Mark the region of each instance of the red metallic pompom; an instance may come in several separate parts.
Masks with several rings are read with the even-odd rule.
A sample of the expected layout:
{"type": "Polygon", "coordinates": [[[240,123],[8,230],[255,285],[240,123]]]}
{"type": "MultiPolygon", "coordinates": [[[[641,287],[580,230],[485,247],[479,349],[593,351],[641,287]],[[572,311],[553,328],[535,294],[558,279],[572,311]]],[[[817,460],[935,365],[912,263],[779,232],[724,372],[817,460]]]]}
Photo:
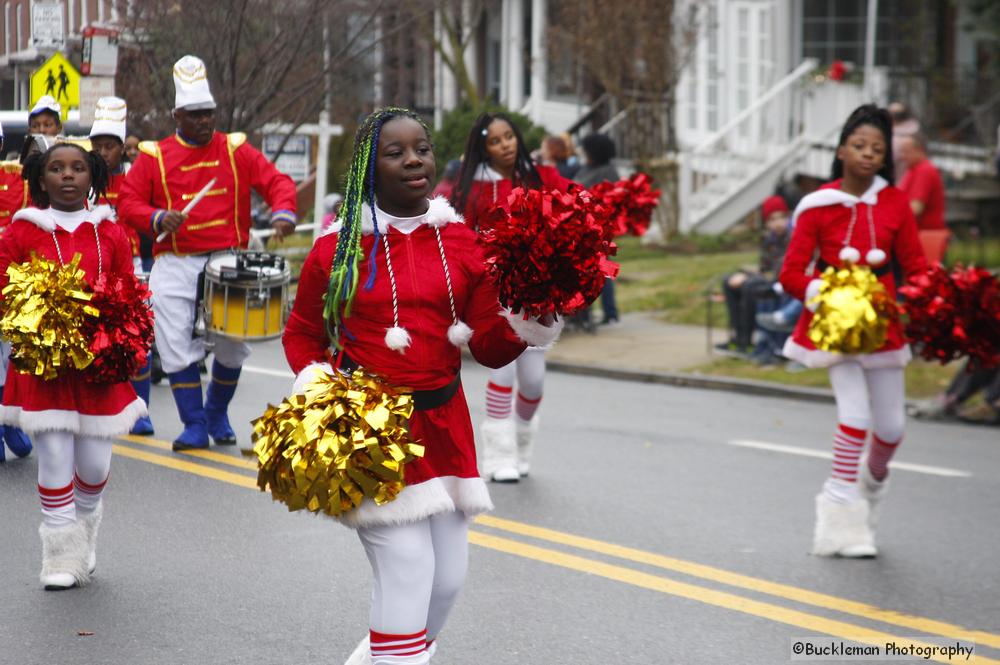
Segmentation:
{"type": "Polygon", "coordinates": [[[100,310],[98,318],[88,320],[83,330],[84,336],[91,340],[90,349],[95,359],[85,372],[87,381],[95,383],[118,383],[128,380],[146,364],[153,337],[153,314],[149,303],[150,293],[147,286],[130,273],[122,274],[102,273],[93,286],[93,297],[90,304],[100,310]]]}
{"type": "Polygon", "coordinates": [[[609,209],[610,231],[614,237],[629,233],[636,236],[644,235],[650,224],[653,211],[659,202],[661,191],[653,188],[650,176],[640,172],[627,179],[613,183],[607,182],[599,183],[590,189],[595,198],[609,209]]]}
{"type": "Polygon", "coordinates": [[[944,363],[966,355],[979,366],[986,368],[1000,364],[1000,284],[995,276],[986,269],[955,267],[950,274],[938,264],[910,280],[900,291],[908,299],[903,306],[908,318],[906,333],[916,345],[921,356],[944,363]]]}
{"type": "Polygon", "coordinates": [[[617,249],[607,234],[608,210],[583,189],[568,193],[515,188],[508,197],[505,207],[499,204],[488,213],[482,225],[481,240],[484,246],[487,269],[498,289],[501,303],[515,311],[523,311],[532,316],[551,314],[571,314],[585,308],[601,293],[606,277],[616,277],[619,266],[608,259],[617,249]]]}

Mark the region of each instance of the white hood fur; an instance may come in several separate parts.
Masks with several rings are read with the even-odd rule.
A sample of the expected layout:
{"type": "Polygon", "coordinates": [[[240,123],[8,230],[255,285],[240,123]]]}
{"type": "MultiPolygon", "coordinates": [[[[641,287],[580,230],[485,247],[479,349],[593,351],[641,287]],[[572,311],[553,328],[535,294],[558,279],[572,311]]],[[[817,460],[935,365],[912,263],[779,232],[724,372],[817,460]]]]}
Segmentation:
{"type": "MultiPolygon", "coordinates": [[[[17,211],[13,216],[13,221],[22,220],[28,221],[34,224],[43,231],[50,232],[54,231],[58,225],[47,209],[41,209],[33,207],[29,207],[17,211]]],[[[84,220],[96,225],[105,220],[115,220],[114,210],[109,205],[101,205],[89,210],[84,220]]]]}
{"type": "MultiPolygon", "coordinates": [[[[429,200],[428,210],[422,217],[419,223],[434,227],[442,227],[449,223],[464,223],[464,218],[454,210],[446,198],[439,196],[429,200]]],[[[369,205],[363,203],[362,210],[362,234],[368,235],[374,233],[374,226],[372,219],[371,209],[369,205]]],[[[343,225],[338,221],[330,226],[323,234],[338,233],[343,225]]],[[[379,229],[380,233],[386,233],[387,229],[384,221],[380,220],[379,229]]]]}

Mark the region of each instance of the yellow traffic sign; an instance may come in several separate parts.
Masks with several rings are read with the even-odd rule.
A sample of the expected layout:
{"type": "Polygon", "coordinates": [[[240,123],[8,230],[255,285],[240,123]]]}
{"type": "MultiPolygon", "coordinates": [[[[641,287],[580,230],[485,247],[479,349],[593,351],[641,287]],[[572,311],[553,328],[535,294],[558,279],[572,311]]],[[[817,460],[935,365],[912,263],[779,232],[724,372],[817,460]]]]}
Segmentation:
{"type": "Polygon", "coordinates": [[[80,74],[66,58],[59,52],[55,52],[41,67],[32,73],[30,81],[30,104],[32,108],[43,95],[51,95],[62,107],[62,120],[65,121],[70,107],[78,108],[80,96],[80,74]]]}

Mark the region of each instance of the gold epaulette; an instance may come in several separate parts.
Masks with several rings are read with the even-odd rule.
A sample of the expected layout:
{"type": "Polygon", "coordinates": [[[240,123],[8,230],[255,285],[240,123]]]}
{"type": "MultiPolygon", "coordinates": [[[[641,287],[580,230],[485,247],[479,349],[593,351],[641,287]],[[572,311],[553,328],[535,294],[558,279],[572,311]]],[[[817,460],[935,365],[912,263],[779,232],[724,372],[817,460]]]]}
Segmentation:
{"type": "Polygon", "coordinates": [[[143,153],[155,158],[158,157],[159,152],[158,143],[155,141],[141,141],[138,145],[138,149],[143,153]]]}
{"type": "Polygon", "coordinates": [[[234,150],[246,142],[247,138],[246,134],[241,132],[234,132],[227,135],[228,142],[230,146],[234,150]]]}
{"type": "Polygon", "coordinates": [[[4,173],[15,174],[20,174],[22,171],[22,166],[19,162],[15,161],[4,161],[0,163],[0,168],[4,173]]]}

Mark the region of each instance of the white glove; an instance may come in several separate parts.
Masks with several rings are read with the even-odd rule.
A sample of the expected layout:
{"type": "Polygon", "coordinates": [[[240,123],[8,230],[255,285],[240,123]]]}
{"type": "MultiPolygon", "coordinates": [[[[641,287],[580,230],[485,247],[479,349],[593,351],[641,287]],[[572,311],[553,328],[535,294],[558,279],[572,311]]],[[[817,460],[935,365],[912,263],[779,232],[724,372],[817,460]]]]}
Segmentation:
{"type": "Polygon", "coordinates": [[[818,295],[823,284],[823,280],[818,278],[810,281],[807,287],[805,294],[804,304],[811,312],[815,312],[818,306],[818,302],[814,302],[814,298],[818,295]]]}
{"type": "Polygon", "coordinates": [[[308,365],[299,372],[294,381],[292,389],[293,394],[304,392],[308,385],[325,375],[333,375],[334,371],[330,363],[315,363],[308,365]]]}

